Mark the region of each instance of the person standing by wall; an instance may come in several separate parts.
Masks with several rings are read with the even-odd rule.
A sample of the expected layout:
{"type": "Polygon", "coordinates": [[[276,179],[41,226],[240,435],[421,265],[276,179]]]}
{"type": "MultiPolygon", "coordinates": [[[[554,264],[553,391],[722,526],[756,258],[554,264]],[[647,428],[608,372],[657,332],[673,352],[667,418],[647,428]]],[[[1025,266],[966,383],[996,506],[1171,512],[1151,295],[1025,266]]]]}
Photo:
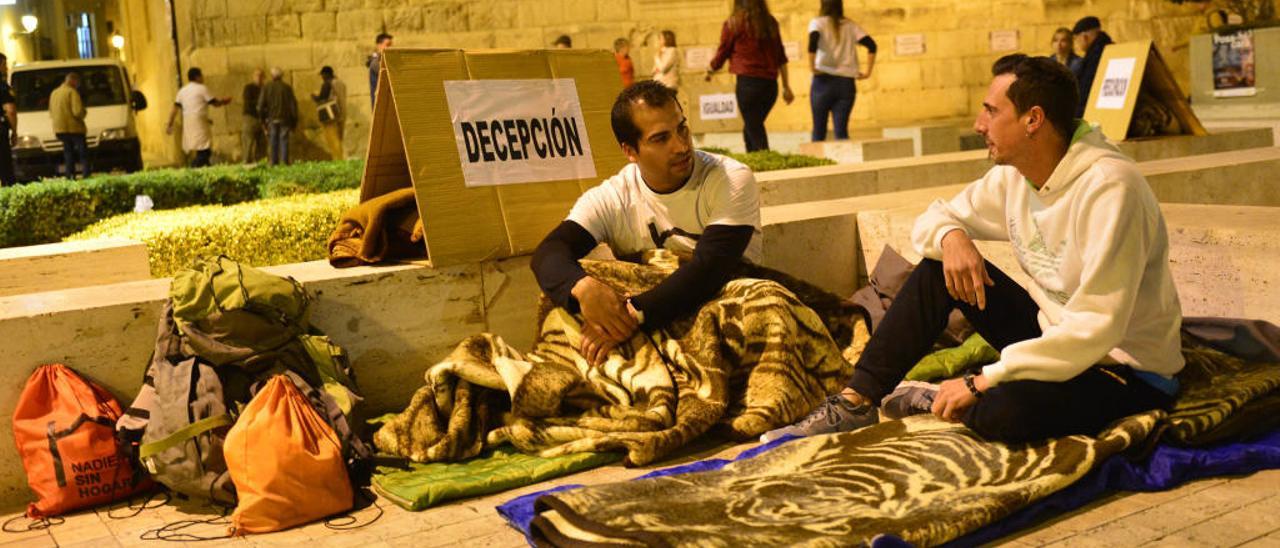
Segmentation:
{"type": "Polygon", "coordinates": [[[223,106],[231,103],[232,99],[228,96],[219,98],[214,96],[203,83],[203,76],[200,68],[193,67],[188,70],[188,84],[184,86],[178,92],[166,126],[166,134],[172,134],[177,116],[181,111],[183,124],[182,143],[183,150],[188,153],[195,152],[189,167],[201,167],[211,165],[212,123],[208,116],[208,106],[223,106]]]}
{"type": "Polygon", "coordinates": [[[1077,44],[1084,55],[1075,74],[1078,86],[1079,102],[1076,114],[1076,118],[1082,118],[1086,109],[1095,76],[1098,69],[1104,48],[1113,42],[1110,36],[1101,30],[1100,21],[1097,17],[1087,16],[1078,20],[1072,30],[1077,44]]]}
{"type": "Polygon", "coordinates": [[[264,87],[258,102],[258,110],[268,127],[269,161],[271,165],[289,164],[289,136],[297,121],[297,104],[292,87],[283,81],[283,70],[279,67],[272,67],[271,72],[272,80],[264,87]]]}
{"type": "Polygon", "coordinates": [[[572,49],[572,40],[570,36],[566,35],[559,35],[553,42],[553,48],[558,49],[572,49]]]}
{"type": "Polygon", "coordinates": [[[367,61],[367,65],[369,69],[369,74],[371,109],[375,106],[381,60],[384,51],[393,45],[393,36],[386,33],[379,33],[375,39],[376,49],[369,57],[367,61]]]}
{"type": "Polygon", "coordinates": [[[7,57],[0,52],[0,105],[3,109],[3,116],[0,116],[0,186],[13,185],[16,181],[12,148],[16,141],[17,133],[16,101],[8,81],[8,74],[7,57]]]}
{"type": "Polygon", "coordinates": [[[808,47],[810,68],[813,73],[810,98],[813,119],[812,140],[818,142],[826,139],[828,114],[831,118],[835,139],[840,140],[848,139],[848,124],[856,98],[856,81],[870,77],[874,65],[877,48],[875,41],[856,22],[844,17],[843,0],[821,0],[820,15],[809,23],[808,47]],[[856,48],[860,44],[868,50],[866,70],[860,70],[856,48]]]}
{"type": "Polygon", "coordinates": [[[317,105],[317,114],[322,124],[323,133],[332,158],[338,160],[344,158],[343,147],[343,140],[345,121],[345,110],[347,93],[345,83],[335,76],[333,68],[325,65],[320,72],[323,82],[319,93],[311,96],[317,105]]]}
{"type": "Polygon", "coordinates": [[[85,119],[87,112],[78,89],[80,82],[79,73],[72,72],[67,74],[62,85],[52,92],[49,99],[49,108],[53,129],[56,136],[62,143],[65,163],[65,176],[70,179],[74,179],[77,159],[81,164],[82,178],[88,177],[91,169],[87,154],[87,147],[85,119]]]}
{"type": "Polygon", "coordinates": [[[614,43],[615,59],[618,65],[622,84],[624,88],[632,85],[635,81],[635,72],[633,60],[629,57],[630,43],[626,38],[617,38],[614,43]]]}
{"type": "Polygon", "coordinates": [[[265,150],[265,127],[260,115],[257,110],[258,99],[265,81],[265,73],[261,68],[253,71],[252,81],[245,85],[242,97],[244,105],[242,117],[242,154],[243,162],[247,164],[255,163],[262,157],[265,150]]]}
{"type": "Polygon", "coordinates": [[[669,88],[678,90],[679,84],[679,55],[676,43],[676,36],[672,30],[662,30],[661,35],[661,46],[655,56],[653,78],[669,88]]]}
{"type": "Polygon", "coordinates": [[[1074,53],[1074,33],[1069,29],[1065,27],[1060,27],[1055,32],[1052,38],[1051,43],[1052,52],[1051,57],[1072,71],[1073,75],[1078,73],[1082,58],[1074,53]]]}
{"type": "Polygon", "coordinates": [[[769,146],[764,123],[778,96],[778,79],[781,75],[783,100],[789,105],[794,99],[788,78],[786,53],[781,41],[778,22],[770,13],[764,0],[735,0],[733,12],[723,25],[719,47],[706,75],[707,80],[728,61],[731,72],[737,76],[735,94],[744,123],[743,135],[746,151],[768,150],[769,146]]]}

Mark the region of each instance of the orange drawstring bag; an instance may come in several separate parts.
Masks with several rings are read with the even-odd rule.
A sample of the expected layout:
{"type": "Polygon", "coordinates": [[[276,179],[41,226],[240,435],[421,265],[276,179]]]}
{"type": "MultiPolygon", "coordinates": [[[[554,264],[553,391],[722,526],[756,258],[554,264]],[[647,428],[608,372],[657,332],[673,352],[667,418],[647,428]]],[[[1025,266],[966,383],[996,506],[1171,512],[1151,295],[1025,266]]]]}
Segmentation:
{"type": "Polygon", "coordinates": [[[30,487],[39,499],[27,507],[27,517],[37,519],[58,515],[72,510],[121,500],[152,485],[147,476],[133,466],[133,462],[116,437],[115,424],[122,412],[118,401],[104,388],[86,380],[61,363],[39,366],[29,378],[18,400],[13,417],[13,432],[30,487]]]}
{"type": "Polygon", "coordinates": [[[353,507],[353,492],[337,436],[288,377],[277,374],[252,398],[226,436],[223,450],[230,477],[236,488],[238,503],[232,515],[233,534],[262,533],[281,530],[349,510],[353,507]]]}

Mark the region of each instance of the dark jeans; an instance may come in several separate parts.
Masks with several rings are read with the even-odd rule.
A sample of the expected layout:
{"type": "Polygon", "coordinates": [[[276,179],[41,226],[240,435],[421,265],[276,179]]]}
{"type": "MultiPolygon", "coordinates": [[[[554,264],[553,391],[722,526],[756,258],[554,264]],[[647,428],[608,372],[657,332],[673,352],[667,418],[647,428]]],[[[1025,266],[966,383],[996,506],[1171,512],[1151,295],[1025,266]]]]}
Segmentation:
{"type": "Polygon", "coordinates": [[[10,139],[11,131],[7,124],[0,124],[0,186],[14,185],[16,181],[13,156],[10,139]]]}
{"type": "MultiPolygon", "coordinates": [[[[950,310],[957,308],[992,346],[999,350],[1014,343],[1041,335],[1037,320],[1038,307],[1023,288],[989,262],[985,265],[995,285],[986,289],[986,310],[952,299],[946,291],[941,261],[924,259],[906,280],[859,359],[849,386],[861,395],[877,402],[894,389],[913,365],[929,352],[946,325],[950,310]]],[[[990,389],[963,415],[963,423],[986,439],[1017,442],[1076,434],[1096,435],[1109,423],[1119,418],[1155,408],[1167,408],[1174,399],[1134,375],[1129,366],[1094,366],[1073,378],[1062,382],[1023,380],[1004,382],[990,389]]]]}
{"type": "Polygon", "coordinates": [[[268,123],[269,165],[289,164],[289,137],[291,132],[291,128],[282,122],[272,121],[268,123]]]}
{"type": "Polygon", "coordinates": [[[848,139],[848,123],[856,98],[855,79],[825,74],[815,74],[812,80],[810,96],[813,121],[812,141],[817,142],[825,140],[827,132],[828,113],[832,120],[835,140],[848,139]]]}
{"type": "Polygon", "coordinates": [[[75,179],[75,166],[78,159],[82,167],[82,178],[88,178],[91,169],[88,157],[86,134],[66,133],[57,133],[56,137],[62,142],[64,154],[65,170],[65,176],[70,179],[75,179]]]}
{"type": "Polygon", "coordinates": [[[736,97],[739,109],[744,122],[743,133],[746,152],[769,149],[767,134],[764,125],[765,120],[778,98],[778,84],[776,79],[765,79],[738,75],[736,81],[736,97]]]}
{"type": "Polygon", "coordinates": [[[196,150],[195,153],[189,165],[189,166],[193,168],[209,166],[211,163],[211,149],[196,150]]]}

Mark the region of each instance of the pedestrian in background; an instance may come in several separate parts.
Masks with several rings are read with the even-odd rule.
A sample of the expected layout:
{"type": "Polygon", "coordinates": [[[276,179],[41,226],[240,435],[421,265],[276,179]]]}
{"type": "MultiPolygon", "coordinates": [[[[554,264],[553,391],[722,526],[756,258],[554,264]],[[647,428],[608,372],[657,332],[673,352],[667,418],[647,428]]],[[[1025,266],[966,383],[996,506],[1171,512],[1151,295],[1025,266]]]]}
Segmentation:
{"type": "Polygon", "coordinates": [[[828,115],[831,119],[835,140],[845,140],[849,138],[848,127],[850,116],[856,100],[856,80],[869,78],[874,67],[877,45],[870,35],[856,23],[844,16],[843,0],[822,0],[820,4],[820,15],[809,23],[808,46],[810,68],[813,74],[810,95],[813,124],[811,139],[816,143],[826,139],[828,115]],[[857,53],[857,45],[865,47],[868,52],[866,69],[860,69],[857,53]]]}
{"type": "Polygon", "coordinates": [[[1072,29],[1078,49],[1084,53],[1075,75],[1077,81],[1079,93],[1079,103],[1076,114],[1076,118],[1082,118],[1086,109],[1095,76],[1098,69],[1104,48],[1113,42],[1110,36],[1101,29],[1100,20],[1093,16],[1087,16],[1080,19],[1072,29]]]}
{"type": "Polygon", "coordinates": [[[672,30],[662,30],[661,35],[661,46],[655,56],[653,74],[653,78],[669,88],[678,90],[679,84],[679,55],[676,43],[676,36],[672,30]]]}
{"type": "Polygon", "coordinates": [[[369,57],[366,63],[369,69],[370,96],[371,104],[371,110],[376,104],[376,99],[381,59],[385,49],[393,46],[393,36],[386,33],[379,33],[375,39],[375,50],[369,57]]]}
{"type": "Polygon", "coordinates": [[[332,67],[324,66],[320,72],[323,82],[319,93],[311,96],[317,105],[317,116],[322,125],[323,133],[332,158],[338,160],[344,158],[343,147],[343,139],[346,114],[345,110],[347,93],[345,83],[337,78],[332,67]]]}
{"type": "Polygon", "coordinates": [[[292,87],[283,81],[283,70],[279,67],[272,67],[271,72],[272,80],[264,87],[258,101],[258,111],[266,122],[268,129],[269,161],[270,165],[289,164],[289,137],[297,122],[297,104],[292,87]]]}
{"type": "Polygon", "coordinates": [[[88,158],[85,119],[87,112],[79,92],[80,78],[78,73],[70,72],[65,77],[63,83],[51,93],[49,100],[49,108],[53,130],[56,137],[62,142],[65,165],[65,177],[74,180],[77,160],[81,165],[82,178],[87,178],[91,170],[88,158]]]}
{"type": "Polygon", "coordinates": [[[626,38],[617,38],[614,43],[614,50],[615,60],[617,63],[623,87],[627,87],[633,84],[635,80],[635,72],[633,60],[629,57],[630,43],[626,38]]]}
{"type": "Polygon", "coordinates": [[[190,167],[201,167],[211,165],[212,130],[208,110],[210,106],[218,107],[230,104],[232,100],[230,96],[215,97],[204,84],[201,68],[193,67],[188,70],[188,83],[178,91],[166,128],[166,134],[172,134],[177,116],[181,112],[183,125],[182,146],[185,153],[195,153],[190,162],[190,167]]]}
{"type": "Polygon", "coordinates": [[[706,75],[706,81],[728,61],[732,73],[736,75],[736,98],[744,123],[743,133],[746,152],[769,149],[764,122],[778,98],[778,78],[781,77],[783,100],[789,105],[794,98],[789,82],[786,64],[787,60],[777,20],[771,15],[764,0],[735,0],[733,12],[723,25],[719,47],[706,75]]]}
{"type": "Polygon", "coordinates": [[[1051,57],[1072,71],[1073,75],[1078,73],[1082,58],[1075,53],[1074,48],[1074,33],[1069,29],[1065,27],[1060,27],[1055,32],[1051,40],[1051,44],[1052,52],[1051,57]]]}
{"type": "Polygon", "coordinates": [[[16,183],[12,146],[16,143],[17,133],[16,101],[8,81],[8,75],[7,56],[0,52],[0,106],[3,110],[3,116],[0,116],[0,186],[11,185],[16,183]]]}
{"type": "Polygon", "coordinates": [[[553,48],[560,49],[568,49],[572,48],[572,40],[570,36],[566,35],[560,35],[552,42],[553,48]]]}
{"type": "Polygon", "coordinates": [[[265,72],[261,69],[255,69],[252,74],[252,81],[244,86],[242,98],[244,104],[242,116],[242,154],[243,162],[247,164],[256,163],[263,155],[265,151],[265,126],[257,110],[258,100],[265,82],[265,72]]]}

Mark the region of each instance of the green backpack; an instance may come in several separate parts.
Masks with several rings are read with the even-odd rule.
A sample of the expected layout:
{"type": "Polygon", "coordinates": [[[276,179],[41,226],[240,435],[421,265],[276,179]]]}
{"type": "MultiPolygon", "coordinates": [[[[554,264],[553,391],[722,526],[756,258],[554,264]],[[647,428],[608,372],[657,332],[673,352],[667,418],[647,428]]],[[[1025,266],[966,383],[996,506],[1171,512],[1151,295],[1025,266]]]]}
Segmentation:
{"type": "Polygon", "coordinates": [[[225,434],[256,390],[275,374],[286,374],[338,434],[350,469],[367,460],[372,454],[353,427],[360,422],[353,416],[360,401],[352,369],[344,351],[309,325],[308,311],[312,298],[299,283],[220,257],[203,261],[173,278],[169,298],[158,325],[156,345],[138,396],[116,425],[123,436],[137,443],[137,456],[156,480],[178,493],[230,503],[236,500],[221,452],[225,434]]]}

